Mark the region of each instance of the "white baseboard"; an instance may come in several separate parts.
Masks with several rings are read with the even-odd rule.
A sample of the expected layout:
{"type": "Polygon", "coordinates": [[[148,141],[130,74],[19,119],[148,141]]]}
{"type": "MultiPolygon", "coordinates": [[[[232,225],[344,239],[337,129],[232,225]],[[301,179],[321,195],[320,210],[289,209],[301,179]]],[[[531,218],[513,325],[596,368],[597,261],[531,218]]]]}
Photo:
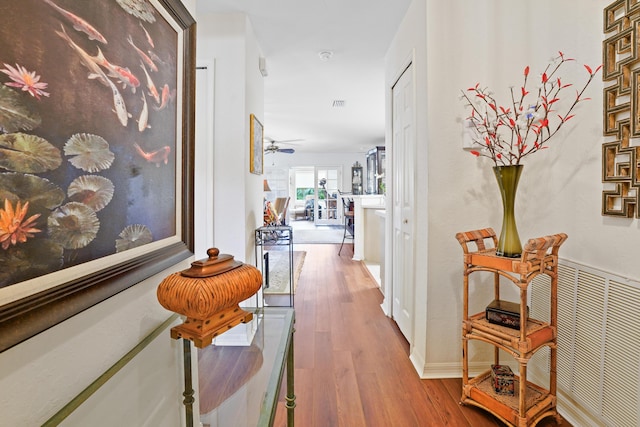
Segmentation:
{"type": "MultiPolygon", "coordinates": [[[[446,363],[428,363],[421,366],[422,369],[416,369],[421,379],[462,378],[462,362],[448,362],[446,363]]],[[[469,370],[470,376],[475,376],[486,371],[488,366],[487,363],[481,362],[469,363],[469,370]]]]}
{"type": "Polygon", "coordinates": [[[423,369],[425,362],[423,358],[415,353],[414,351],[411,351],[409,358],[414,367],[416,371],[421,377],[422,379],[421,373],[423,369]]]}

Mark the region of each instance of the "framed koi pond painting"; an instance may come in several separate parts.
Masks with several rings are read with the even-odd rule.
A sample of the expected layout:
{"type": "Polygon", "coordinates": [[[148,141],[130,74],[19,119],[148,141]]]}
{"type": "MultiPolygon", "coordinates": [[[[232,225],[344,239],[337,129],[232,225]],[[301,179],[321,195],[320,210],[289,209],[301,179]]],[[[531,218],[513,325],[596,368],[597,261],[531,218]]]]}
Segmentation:
{"type": "Polygon", "coordinates": [[[180,0],[24,0],[0,3],[0,53],[0,329],[1,352],[193,255],[193,180],[195,67],[195,22],[180,0]]]}

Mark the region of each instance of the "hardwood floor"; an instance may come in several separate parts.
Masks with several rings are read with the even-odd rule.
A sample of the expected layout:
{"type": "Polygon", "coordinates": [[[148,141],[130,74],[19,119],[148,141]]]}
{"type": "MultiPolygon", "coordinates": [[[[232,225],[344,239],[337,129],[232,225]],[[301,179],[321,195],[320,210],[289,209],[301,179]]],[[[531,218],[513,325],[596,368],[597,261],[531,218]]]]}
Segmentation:
{"type": "MultiPolygon", "coordinates": [[[[409,346],[392,320],[385,316],[380,307],[382,296],[377,286],[361,263],[352,261],[352,245],[345,245],[341,256],[337,255],[339,245],[296,245],[295,249],[307,251],[295,298],[296,319],[295,330],[295,390],[296,394],[295,425],[303,427],[414,426],[496,427],[504,425],[491,415],[475,407],[459,405],[462,379],[421,380],[408,358],[409,346]]],[[[286,414],[283,396],[274,425],[286,426],[286,414]]],[[[537,425],[545,427],[558,425],[553,418],[547,418],[537,425]]],[[[571,426],[565,421],[561,426],[571,426]]]]}

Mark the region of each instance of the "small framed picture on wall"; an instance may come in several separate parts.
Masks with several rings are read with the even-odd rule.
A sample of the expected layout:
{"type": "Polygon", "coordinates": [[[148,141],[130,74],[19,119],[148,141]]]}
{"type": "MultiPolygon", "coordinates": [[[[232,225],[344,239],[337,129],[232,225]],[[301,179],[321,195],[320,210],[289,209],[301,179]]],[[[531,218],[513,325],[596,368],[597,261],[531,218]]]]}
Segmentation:
{"type": "Polygon", "coordinates": [[[263,158],[264,154],[263,149],[263,126],[253,113],[250,116],[250,173],[261,175],[263,172],[263,158]]]}

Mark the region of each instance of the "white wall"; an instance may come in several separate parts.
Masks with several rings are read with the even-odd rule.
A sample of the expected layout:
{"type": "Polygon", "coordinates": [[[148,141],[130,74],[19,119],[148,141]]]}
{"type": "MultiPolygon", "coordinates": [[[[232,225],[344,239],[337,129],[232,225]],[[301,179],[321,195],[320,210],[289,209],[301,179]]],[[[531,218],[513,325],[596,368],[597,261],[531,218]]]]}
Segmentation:
{"type": "MultiPolygon", "coordinates": [[[[246,90],[245,95],[245,109],[244,113],[245,121],[244,144],[246,148],[245,160],[240,170],[244,170],[248,177],[244,192],[246,211],[244,229],[247,234],[244,242],[246,260],[255,266],[255,237],[254,230],[263,225],[263,183],[264,175],[249,174],[250,156],[249,142],[250,138],[250,128],[249,117],[251,113],[255,114],[264,126],[264,79],[259,68],[259,58],[264,56],[261,52],[250,22],[247,16],[246,24],[245,77],[246,90]]],[[[232,198],[225,205],[217,205],[220,209],[233,202],[232,198]]]]}
{"type": "MultiPolygon", "coordinates": [[[[414,120],[416,141],[415,200],[416,219],[415,232],[415,259],[414,320],[414,336],[407,338],[410,342],[410,358],[421,374],[426,358],[427,337],[425,333],[425,327],[427,323],[427,263],[427,245],[431,213],[428,209],[427,187],[429,175],[426,167],[427,155],[427,82],[426,67],[427,63],[426,50],[426,20],[425,1],[413,1],[386,55],[386,74],[385,74],[387,113],[386,137],[387,141],[387,176],[392,178],[393,159],[391,145],[392,136],[391,132],[392,108],[391,88],[409,64],[413,65],[415,96],[414,120]]],[[[393,236],[390,203],[387,204],[386,230],[387,236],[393,236]]],[[[390,287],[392,283],[392,268],[385,268],[385,286],[390,287]]],[[[392,260],[390,249],[391,238],[388,238],[385,259],[392,260]]],[[[385,310],[389,310],[390,302],[385,300],[385,310]]],[[[384,294],[391,295],[390,289],[385,289],[384,294]]],[[[392,186],[388,181],[387,186],[388,192],[392,186]]]]}
{"type": "MultiPolygon", "coordinates": [[[[197,63],[214,64],[215,74],[213,89],[214,103],[213,112],[213,203],[212,210],[198,213],[207,216],[207,220],[213,220],[213,245],[223,253],[230,253],[238,260],[255,266],[255,239],[254,230],[263,224],[262,184],[263,176],[250,173],[250,114],[254,114],[261,122],[263,116],[264,94],[264,83],[259,68],[259,59],[262,55],[247,15],[235,13],[225,14],[209,14],[198,14],[198,34],[197,63]]],[[[239,326],[222,337],[223,341],[245,342],[255,331],[255,323],[239,326]]],[[[241,306],[255,306],[255,300],[250,298],[241,306]]]]}
{"type": "Polygon", "coordinates": [[[249,173],[249,139],[250,131],[249,116],[252,112],[262,121],[263,113],[264,83],[258,67],[259,49],[248,18],[242,14],[209,14],[198,16],[198,39],[197,60],[215,63],[214,148],[214,205],[216,209],[214,220],[215,245],[224,253],[234,254],[239,260],[253,262],[253,230],[262,223],[262,176],[249,173]]]}
{"type": "MultiPolygon", "coordinates": [[[[32,426],[41,425],[168,318],[170,314],[158,304],[155,292],[160,281],[170,273],[168,269],[90,309],[79,314],[0,354],[0,425],[15,426],[32,426]]],[[[181,420],[180,409],[182,388],[180,372],[182,348],[170,339],[168,330],[158,338],[162,350],[169,353],[176,364],[168,367],[162,363],[166,362],[167,353],[158,361],[154,356],[135,359],[129,367],[139,380],[136,389],[120,390],[121,394],[107,395],[101,404],[112,408],[127,408],[126,412],[117,410],[110,415],[121,421],[115,424],[109,423],[114,419],[102,417],[96,412],[95,426],[125,425],[129,422],[142,426],[151,415],[149,403],[163,401],[166,405],[154,419],[161,425],[169,427],[177,425],[181,420]],[[150,365],[156,367],[157,376],[137,375],[150,365]],[[141,395],[140,390],[148,391],[146,395],[141,395]]],[[[189,266],[186,261],[171,270],[179,270],[189,266]]]]}
{"type": "MultiPolygon", "coordinates": [[[[489,159],[477,158],[462,150],[462,120],[466,114],[459,92],[478,82],[491,87],[500,99],[506,97],[509,86],[521,84],[524,66],[529,65],[536,76],[559,50],[579,61],[565,70],[565,81],[582,82],[586,75],[582,63],[596,66],[601,63],[602,11],[610,2],[602,0],[585,0],[577,10],[572,0],[544,0],[536,3],[487,0],[483,2],[415,0],[387,55],[387,85],[413,50],[416,57],[416,97],[418,149],[417,196],[416,204],[420,222],[416,237],[416,336],[411,350],[414,363],[424,356],[424,364],[417,369],[423,376],[438,376],[454,372],[460,361],[460,324],[462,304],[462,251],[454,236],[456,232],[492,226],[498,233],[501,225],[501,203],[489,159]]],[[[640,264],[632,260],[638,255],[637,242],[640,237],[639,220],[602,217],[600,203],[603,186],[601,180],[602,115],[602,84],[600,74],[586,94],[593,99],[579,106],[574,119],[552,140],[550,148],[525,159],[516,205],[516,213],[521,240],[564,231],[570,236],[560,252],[560,257],[637,280],[640,276],[640,264]]],[[[486,297],[486,292],[477,289],[471,295],[476,301],[486,297]]]]}

